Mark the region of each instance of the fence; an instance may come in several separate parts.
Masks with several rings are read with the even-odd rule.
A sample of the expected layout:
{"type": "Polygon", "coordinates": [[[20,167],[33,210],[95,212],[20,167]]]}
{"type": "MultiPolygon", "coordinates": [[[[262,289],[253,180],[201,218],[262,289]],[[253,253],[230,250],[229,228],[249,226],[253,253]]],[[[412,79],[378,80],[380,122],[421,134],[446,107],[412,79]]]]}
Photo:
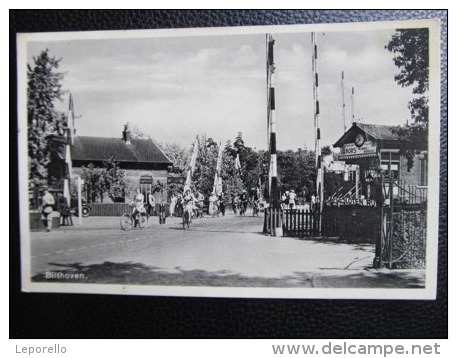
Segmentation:
{"type": "MultiPolygon", "coordinates": [[[[119,216],[125,213],[130,212],[130,207],[128,203],[92,203],[88,205],[91,207],[91,211],[90,216],[119,216]]],[[[169,216],[169,204],[166,204],[166,215],[169,216]]],[[[156,211],[158,214],[160,205],[156,203],[156,211]]]]}
{"type": "Polygon", "coordinates": [[[90,215],[93,216],[119,216],[123,214],[123,213],[130,212],[130,207],[128,203],[91,203],[93,204],[89,204],[92,209],[90,215]]]}
{"type": "Polygon", "coordinates": [[[349,242],[368,243],[375,243],[380,234],[381,224],[381,211],[379,207],[351,205],[350,206],[330,207],[324,206],[322,216],[322,236],[331,237],[338,237],[349,242]]]}
{"type": "Polygon", "coordinates": [[[264,229],[264,233],[275,236],[277,232],[276,228],[281,227],[284,236],[300,237],[315,236],[321,236],[321,213],[317,212],[311,212],[303,210],[291,209],[279,209],[267,208],[265,210],[264,229]]]}

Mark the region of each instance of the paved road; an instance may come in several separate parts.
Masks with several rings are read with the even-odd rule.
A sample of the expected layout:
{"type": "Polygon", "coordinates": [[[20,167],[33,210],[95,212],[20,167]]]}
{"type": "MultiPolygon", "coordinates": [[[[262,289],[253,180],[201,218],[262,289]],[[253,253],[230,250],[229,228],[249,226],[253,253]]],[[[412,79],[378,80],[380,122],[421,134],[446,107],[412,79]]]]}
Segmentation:
{"type": "Polygon", "coordinates": [[[396,275],[380,270],[367,270],[373,261],[374,246],[338,243],[319,239],[313,240],[279,237],[269,237],[262,234],[263,217],[240,217],[229,213],[226,217],[195,219],[189,230],[183,230],[180,218],[167,218],[166,225],[159,225],[156,216],[145,230],[136,229],[126,232],[120,229],[118,217],[91,217],[83,219],[83,226],[63,227],[50,232],[36,232],[31,234],[31,266],[33,281],[69,281],[76,282],[95,283],[204,286],[262,287],[419,287],[423,285],[423,273],[416,271],[396,275]],[[76,273],[77,277],[69,275],[76,273]]]}

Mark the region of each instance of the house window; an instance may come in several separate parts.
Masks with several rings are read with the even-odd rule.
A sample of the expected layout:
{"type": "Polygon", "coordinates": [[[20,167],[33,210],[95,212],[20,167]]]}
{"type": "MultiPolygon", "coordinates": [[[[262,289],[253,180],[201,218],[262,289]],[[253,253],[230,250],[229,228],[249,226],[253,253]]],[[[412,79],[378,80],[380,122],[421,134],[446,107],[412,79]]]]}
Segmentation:
{"type": "Polygon", "coordinates": [[[147,196],[148,192],[152,192],[152,188],[153,180],[152,176],[141,176],[140,179],[140,190],[144,197],[144,201],[146,202],[147,200],[147,196]]]}
{"type": "Polygon", "coordinates": [[[393,161],[386,160],[382,160],[381,163],[381,167],[386,173],[387,175],[389,172],[389,170],[391,170],[393,178],[396,179],[400,178],[399,177],[399,166],[400,168],[399,161],[397,160],[391,160],[393,161]],[[389,167],[389,162],[391,165],[390,169],[389,167]]]}

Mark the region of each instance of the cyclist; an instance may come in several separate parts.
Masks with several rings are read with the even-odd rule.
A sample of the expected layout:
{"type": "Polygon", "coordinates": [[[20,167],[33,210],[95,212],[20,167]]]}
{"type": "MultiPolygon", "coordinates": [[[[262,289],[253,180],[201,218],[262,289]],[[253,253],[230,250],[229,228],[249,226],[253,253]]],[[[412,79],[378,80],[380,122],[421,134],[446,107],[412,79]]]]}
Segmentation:
{"type": "Polygon", "coordinates": [[[194,209],[194,204],[195,198],[193,194],[192,193],[190,188],[186,187],[184,190],[183,199],[183,215],[189,214],[189,222],[191,222],[193,209],[194,209]]]}
{"type": "Polygon", "coordinates": [[[240,195],[240,207],[242,206],[244,210],[244,214],[246,212],[248,201],[248,196],[246,190],[243,190],[241,194],[240,195]]]}
{"type": "Polygon", "coordinates": [[[136,194],[134,200],[134,201],[131,205],[133,206],[133,210],[132,215],[134,217],[135,221],[135,227],[139,219],[139,215],[146,214],[146,211],[144,207],[144,196],[141,192],[140,189],[136,189],[136,194]]]}

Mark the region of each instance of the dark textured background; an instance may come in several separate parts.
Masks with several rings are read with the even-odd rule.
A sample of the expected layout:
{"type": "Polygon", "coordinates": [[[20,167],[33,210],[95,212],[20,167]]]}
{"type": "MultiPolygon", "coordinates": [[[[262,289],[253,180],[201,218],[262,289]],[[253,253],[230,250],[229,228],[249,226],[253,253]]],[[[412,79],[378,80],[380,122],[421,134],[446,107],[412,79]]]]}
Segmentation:
{"type": "Polygon", "coordinates": [[[447,272],[447,28],[447,11],[443,10],[261,10],[250,11],[224,10],[198,11],[178,10],[87,11],[10,11],[10,191],[11,195],[10,244],[10,338],[105,338],[200,337],[205,338],[224,337],[329,338],[447,338],[448,309],[447,272]],[[52,294],[20,293],[20,280],[17,166],[16,69],[15,36],[17,32],[73,31],[207,27],[378,21],[424,18],[438,18],[442,19],[441,132],[441,173],[438,292],[436,301],[326,300],[293,300],[141,297],[129,296],[52,294]]]}

